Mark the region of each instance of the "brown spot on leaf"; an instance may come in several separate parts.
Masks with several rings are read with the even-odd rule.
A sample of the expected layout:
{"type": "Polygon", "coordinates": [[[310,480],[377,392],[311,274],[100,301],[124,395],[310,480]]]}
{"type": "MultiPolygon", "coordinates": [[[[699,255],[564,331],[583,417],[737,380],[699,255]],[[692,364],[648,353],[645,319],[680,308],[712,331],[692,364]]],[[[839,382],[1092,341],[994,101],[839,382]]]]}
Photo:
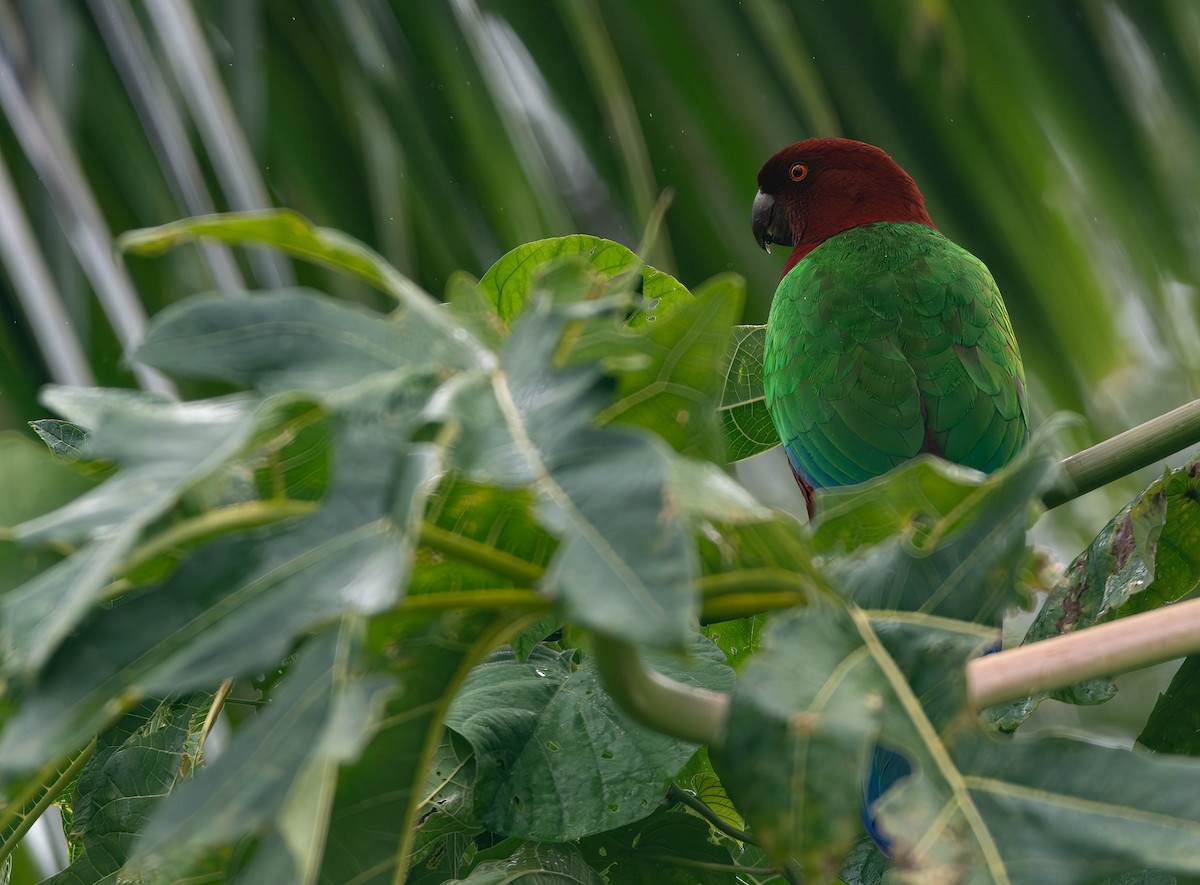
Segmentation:
{"type": "Polygon", "coordinates": [[[1114,566],[1117,571],[1121,570],[1128,561],[1136,546],[1133,534],[1133,522],[1131,514],[1127,514],[1114,531],[1110,544],[1114,559],[1114,566]]]}
{"type": "Polygon", "coordinates": [[[1063,594],[1061,601],[1063,614],[1055,624],[1056,632],[1060,634],[1071,631],[1078,621],[1082,611],[1082,607],[1080,598],[1086,587],[1086,555],[1077,558],[1069,568],[1069,580],[1067,592],[1063,594]]]}

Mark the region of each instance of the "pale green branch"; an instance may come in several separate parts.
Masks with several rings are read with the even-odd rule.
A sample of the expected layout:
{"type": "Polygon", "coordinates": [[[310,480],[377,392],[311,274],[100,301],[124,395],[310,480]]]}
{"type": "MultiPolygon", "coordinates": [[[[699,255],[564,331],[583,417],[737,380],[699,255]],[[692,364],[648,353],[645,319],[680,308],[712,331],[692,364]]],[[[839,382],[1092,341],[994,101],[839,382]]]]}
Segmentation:
{"type": "Polygon", "coordinates": [[[981,708],[1072,685],[1088,679],[1115,675],[1200,652],[1200,598],[1167,606],[973,660],[967,665],[968,699],[974,708],[981,708]]]}
{"type": "Polygon", "coordinates": [[[1185,448],[1200,443],[1200,398],[1062,460],[1061,465],[1064,475],[1061,483],[1044,494],[1042,500],[1047,508],[1054,508],[1185,448]]]}

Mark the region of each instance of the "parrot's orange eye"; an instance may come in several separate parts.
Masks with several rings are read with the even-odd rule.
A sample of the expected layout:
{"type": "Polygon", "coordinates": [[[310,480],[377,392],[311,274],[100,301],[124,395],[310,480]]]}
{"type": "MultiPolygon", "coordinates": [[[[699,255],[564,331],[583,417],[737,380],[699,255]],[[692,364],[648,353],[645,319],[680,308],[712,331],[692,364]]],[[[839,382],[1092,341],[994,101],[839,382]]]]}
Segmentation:
{"type": "Polygon", "coordinates": [[[793,181],[800,181],[805,178],[808,173],[808,169],[806,165],[801,163],[795,163],[790,170],[790,176],[793,181]]]}

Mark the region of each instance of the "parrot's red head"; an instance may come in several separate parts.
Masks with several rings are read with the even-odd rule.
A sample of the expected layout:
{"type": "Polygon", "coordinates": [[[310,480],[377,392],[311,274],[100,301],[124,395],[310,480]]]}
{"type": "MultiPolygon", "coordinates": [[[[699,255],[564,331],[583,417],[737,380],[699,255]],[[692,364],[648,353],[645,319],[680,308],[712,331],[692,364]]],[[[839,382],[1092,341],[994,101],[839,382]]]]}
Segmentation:
{"type": "Polygon", "coordinates": [[[767,251],[772,243],[793,247],[784,269],[784,274],[826,239],[851,228],[878,222],[913,222],[933,227],[917,185],[885,152],[871,145],[843,138],[813,138],[790,145],[768,160],[758,174],[759,190],[753,202],[752,225],[756,239],[767,251]]]}

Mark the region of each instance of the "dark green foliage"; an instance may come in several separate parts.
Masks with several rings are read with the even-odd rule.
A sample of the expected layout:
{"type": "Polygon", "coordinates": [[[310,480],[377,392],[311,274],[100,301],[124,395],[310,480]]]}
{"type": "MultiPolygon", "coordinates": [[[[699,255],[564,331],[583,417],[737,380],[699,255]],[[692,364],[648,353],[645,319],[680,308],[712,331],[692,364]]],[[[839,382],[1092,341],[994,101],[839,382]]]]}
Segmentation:
{"type": "MultiPolygon", "coordinates": [[[[628,254],[589,237],[535,245],[501,317],[488,287],[460,277],[452,306],[440,308],[362,247],[287,216],[175,224],[162,235],[296,236],[307,253],[391,291],[400,307],[385,315],[299,290],[187,299],[156,318],[140,355],[162,367],[248,388],[184,404],[122,391],[54,389],[47,400],[87,437],[42,423],[56,455],[10,440],[0,479],[37,492],[6,504],[4,548],[16,575],[0,596],[7,665],[0,715],[0,785],[14,797],[0,832],[11,835],[68,785],[93,736],[101,740],[70,801],[78,858],[63,882],[145,874],[147,881],[362,882],[771,882],[834,877],[858,838],[858,786],[875,743],[903,752],[915,770],[877,809],[904,870],[954,881],[1026,881],[1026,869],[1084,849],[1089,861],[1063,880],[1082,882],[1147,867],[1196,872],[1177,835],[1200,832],[1194,805],[1200,767],[1065,740],[998,743],[966,708],[964,663],[992,640],[987,623],[1024,596],[1026,528],[1054,464],[1044,445],[988,478],[922,459],[868,486],[831,493],[825,518],[811,532],[760,504],[725,472],[722,451],[753,448],[734,421],[711,421],[740,358],[721,359],[740,305],[740,286],[724,277],[692,293],[643,268],[644,287],[669,286],[653,308],[640,301],[628,254]],[[716,771],[694,745],[630,721],[601,684],[589,632],[625,642],[661,673],[698,688],[731,694],[732,715],[712,749],[716,771]],[[227,747],[197,768],[197,740],[212,693],[260,685],[265,704],[236,718],[227,747]],[[713,809],[706,821],[682,806],[683,789],[713,809]],[[113,783],[129,801],[106,802],[113,783]],[[162,707],[156,697],[197,695],[162,707]]],[[[1187,591],[1191,474],[1169,476],[1136,554],[1164,600],[1187,591]]],[[[1177,684],[1146,730],[1162,749],[1186,750],[1186,682],[1177,684]]],[[[843,866],[848,881],[878,882],[881,859],[860,849],[843,866]]]]}
{"type": "Polygon", "coordinates": [[[1160,694],[1158,701],[1138,739],[1139,744],[1155,752],[1200,756],[1200,656],[1193,655],[1186,658],[1164,693],[1160,694]]]}

